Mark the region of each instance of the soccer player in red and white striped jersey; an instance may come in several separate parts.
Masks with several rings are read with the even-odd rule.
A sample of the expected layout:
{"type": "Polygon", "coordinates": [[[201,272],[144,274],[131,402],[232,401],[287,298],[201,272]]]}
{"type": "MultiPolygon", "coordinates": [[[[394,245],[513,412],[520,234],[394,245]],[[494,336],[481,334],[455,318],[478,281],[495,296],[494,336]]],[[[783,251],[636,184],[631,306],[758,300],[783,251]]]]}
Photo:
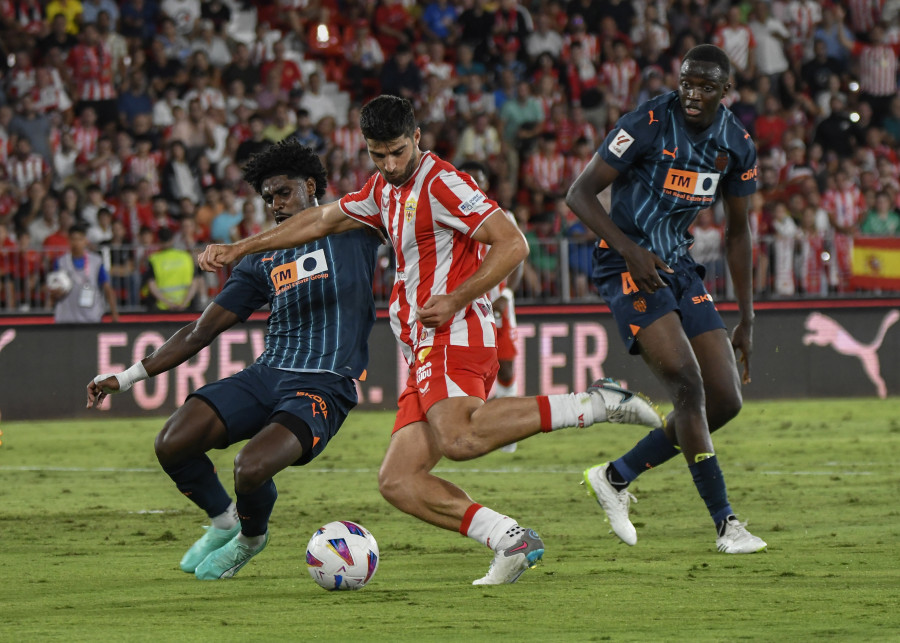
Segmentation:
{"type": "MultiPolygon", "coordinates": [[[[512,220],[464,174],[432,153],[419,150],[420,133],[410,101],[392,96],[380,96],[362,107],[360,125],[377,172],[360,191],[289,218],[276,228],[232,244],[209,246],[199,258],[202,269],[217,269],[246,254],[296,246],[320,237],[366,226],[383,233],[391,241],[398,261],[390,307],[391,325],[409,363],[409,379],[400,396],[393,434],[379,474],[380,493],[398,509],[444,529],[456,530],[491,548],[496,553],[488,573],[474,584],[512,583],[543,556],[544,543],[533,530],[521,528],[515,520],[474,502],[464,490],[430,473],[443,456],[455,460],[470,459],[544,431],[611,420],[660,427],[663,421],[651,405],[625,390],[601,383],[580,394],[485,400],[498,370],[494,318],[486,294],[528,256],[527,242],[512,220]],[[480,243],[491,247],[481,260],[480,243]]],[[[268,206],[279,214],[291,193],[285,188],[262,194],[268,206]]]]}

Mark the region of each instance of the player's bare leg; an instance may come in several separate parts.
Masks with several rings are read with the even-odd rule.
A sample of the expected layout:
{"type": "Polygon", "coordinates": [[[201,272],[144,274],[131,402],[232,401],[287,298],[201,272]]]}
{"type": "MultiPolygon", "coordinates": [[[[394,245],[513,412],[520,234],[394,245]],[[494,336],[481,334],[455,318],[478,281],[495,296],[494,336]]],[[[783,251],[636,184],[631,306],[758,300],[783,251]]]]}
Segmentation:
{"type": "Polygon", "coordinates": [[[543,543],[533,530],[520,528],[515,520],[474,502],[461,488],[432,474],[431,470],[442,457],[432,428],[426,422],[415,422],[394,433],[379,473],[379,485],[382,495],[398,509],[439,527],[460,532],[491,548],[496,554],[486,577],[477,580],[474,584],[502,584],[515,582],[523,572],[534,565],[543,555],[543,543]]]}

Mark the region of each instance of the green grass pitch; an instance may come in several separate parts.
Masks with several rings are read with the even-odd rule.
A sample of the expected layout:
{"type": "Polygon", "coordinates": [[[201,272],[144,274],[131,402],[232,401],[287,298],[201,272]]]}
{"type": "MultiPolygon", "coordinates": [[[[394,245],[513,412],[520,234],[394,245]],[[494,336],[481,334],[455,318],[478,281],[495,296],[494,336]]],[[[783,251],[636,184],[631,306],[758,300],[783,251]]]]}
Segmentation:
{"type": "MultiPolygon", "coordinates": [[[[271,523],[269,548],[229,581],[201,582],[177,569],[182,552],[199,536],[206,517],[178,493],[155,461],[152,445],[163,419],[56,422],[4,423],[0,459],[0,641],[601,641],[873,641],[900,640],[900,461],[900,402],[890,399],[749,402],[740,416],[715,438],[734,508],[769,545],[768,553],[732,557],[715,552],[715,533],[681,459],[642,476],[632,489],[640,502],[632,507],[639,543],[629,548],[611,535],[598,507],[579,484],[583,468],[619,455],[646,431],[636,427],[605,425],[538,436],[521,443],[516,454],[497,453],[466,463],[441,462],[438,469],[479,501],[539,530],[548,547],[542,563],[511,586],[473,587],[470,582],[487,571],[491,552],[467,538],[429,526],[394,510],[378,495],[376,477],[393,418],[391,413],[354,412],[328,450],[309,467],[287,470],[275,478],[280,494],[271,523]],[[304,567],[305,544],[316,527],[335,519],[357,520],[373,532],[382,550],[380,568],[369,586],[358,592],[327,593],[314,584],[304,567]]],[[[211,454],[228,489],[235,448],[211,454]]]]}

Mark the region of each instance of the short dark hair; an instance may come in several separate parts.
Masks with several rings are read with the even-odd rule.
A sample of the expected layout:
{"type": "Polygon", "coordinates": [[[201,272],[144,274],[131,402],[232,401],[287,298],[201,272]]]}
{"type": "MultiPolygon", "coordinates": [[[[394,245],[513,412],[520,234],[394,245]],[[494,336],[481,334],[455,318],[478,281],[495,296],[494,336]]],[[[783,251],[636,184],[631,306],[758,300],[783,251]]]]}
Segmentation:
{"type": "Polygon", "coordinates": [[[76,234],[86,235],[88,230],[88,225],[83,222],[76,222],[70,226],[67,232],[69,236],[76,234]]]}
{"type": "Polygon", "coordinates": [[[324,196],[327,185],[327,173],[321,160],[312,148],[302,145],[296,138],[287,138],[250,157],[243,169],[244,180],[252,186],[257,193],[261,193],[262,183],[270,177],[284,175],[294,179],[302,179],[313,178],[316,183],[315,197],[318,199],[324,196]]]}
{"type": "Polygon", "coordinates": [[[369,140],[382,142],[395,140],[403,136],[413,137],[417,126],[414,110],[409,100],[400,97],[388,95],[383,95],[373,99],[362,107],[360,114],[360,128],[364,137],[369,140]]]}
{"type": "Polygon", "coordinates": [[[720,48],[714,45],[708,44],[702,44],[694,47],[687,52],[684,57],[683,62],[690,60],[700,62],[707,62],[715,64],[722,70],[726,78],[730,77],[731,71],[731,64],[727,54],[720,48]]]}

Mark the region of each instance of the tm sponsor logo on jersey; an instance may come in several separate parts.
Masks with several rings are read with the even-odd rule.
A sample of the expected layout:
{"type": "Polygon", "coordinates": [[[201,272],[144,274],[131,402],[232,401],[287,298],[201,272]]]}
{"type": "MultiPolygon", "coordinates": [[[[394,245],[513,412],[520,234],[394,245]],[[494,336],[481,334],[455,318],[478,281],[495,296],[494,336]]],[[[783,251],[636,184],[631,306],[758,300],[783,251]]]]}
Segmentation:
{"type": "Polygon", "coordinates": [[[301,256],[294,261],[278,265],[269,272],[277,294],[280,294],[288,289],[307,282],[312,279],[323,279],[329,277],[329,269],[324,250],[320,249],[301,256]]]}
{"type": "Polygon", "coordinates": [[[720,176],[718,173],[702,173],[685,170],[679,170],[672,168],[667,171],[663,187],[663,194],[689,201],[703,203],[710,203],[714,200],[720,176]]]}
{"type": "Polygon", "coordinates": [[[635,140],[633,136],[623,129],[620,129],[615,135],[608,146],[609,151],[620,158],[629,148],[633,144],[635,140]]]}

